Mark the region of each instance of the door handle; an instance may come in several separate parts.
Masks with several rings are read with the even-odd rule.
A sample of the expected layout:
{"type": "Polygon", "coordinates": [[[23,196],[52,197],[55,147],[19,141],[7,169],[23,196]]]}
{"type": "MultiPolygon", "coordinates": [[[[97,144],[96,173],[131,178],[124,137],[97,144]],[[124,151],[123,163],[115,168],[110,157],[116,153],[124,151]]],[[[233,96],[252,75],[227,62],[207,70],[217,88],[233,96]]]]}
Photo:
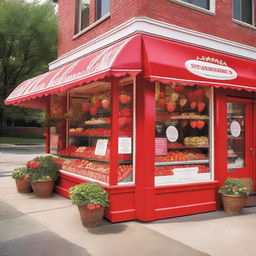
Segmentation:
{"type": "Polygon", "coordinates": [[[254,153],[254,148],[252,147],[250,147],[249,150],[251,153],[254,153]]]}

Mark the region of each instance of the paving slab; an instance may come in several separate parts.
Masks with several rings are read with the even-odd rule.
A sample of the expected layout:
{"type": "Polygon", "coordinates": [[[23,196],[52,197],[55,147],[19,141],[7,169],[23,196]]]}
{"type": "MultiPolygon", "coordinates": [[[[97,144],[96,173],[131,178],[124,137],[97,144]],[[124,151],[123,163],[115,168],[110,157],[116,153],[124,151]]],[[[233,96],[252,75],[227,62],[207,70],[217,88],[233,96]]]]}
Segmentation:
{"type": "Polygon", "coordinates": [[[69,241],[77,245],[87,249],[88,252],[94,256],[157,256],[178,256],[204,256],[208,255],[194,249],[157,232],[151,229],[146,228],[142,223],[134,221],[113,224],[105,220],[102,226],[92,229],[88,229],[82,226],[78,210],[76,206],[75,206],[64,209],[57,209],[45,212],[40,212],[28,214],[50,230],[69,241]]]}
{"type": "Polygon", "coordinates": [[[243,214],[239,215],[234,215],[222,212],[217,212],[201,214],[164,220],[156,221],[151,223],[143,224],[148,228],[152,229],[166,236],[176,240],[200,251],[207,253],[212,256],[221,256],[225,255],[240,256],[242,255],[247,256],[256,256],[256,208],[254,207],[243,209],[243,214]]]}

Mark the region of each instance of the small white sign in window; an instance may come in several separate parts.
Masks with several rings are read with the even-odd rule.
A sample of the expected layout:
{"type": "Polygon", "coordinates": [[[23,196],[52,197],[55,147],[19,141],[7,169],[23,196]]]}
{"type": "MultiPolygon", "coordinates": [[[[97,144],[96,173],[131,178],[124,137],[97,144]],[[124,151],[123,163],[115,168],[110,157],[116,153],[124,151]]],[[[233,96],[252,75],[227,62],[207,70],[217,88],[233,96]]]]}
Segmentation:
{"type": "Polygon", "coordinates": [[[166,129],[166,133],[167,139],[171,142],[176,142],[179,136],[179,134],[177,128],[174,126],[170,126],[166,129]]]}
{"type": "Polygon", "coordinates": [[[132,152],[132,138],[130,137],[121,137],[119,138],[118,139],[118,154],[131,154],[132,152]]]}
{"type": "Polygon", "coordinates": [[[237,137],[239,137],[241,133],[241,127],[238,121],[232,121],[230,125],[230,131],[232,135],[232,136],[237,137]]]}
{"type": "Polygon", "coordinates": [[[95,155],[104,156],[106,155],[107,148],[108,142],[108,140],[106,139],[101,139],[97,140],[95,152],[95,155]]]}

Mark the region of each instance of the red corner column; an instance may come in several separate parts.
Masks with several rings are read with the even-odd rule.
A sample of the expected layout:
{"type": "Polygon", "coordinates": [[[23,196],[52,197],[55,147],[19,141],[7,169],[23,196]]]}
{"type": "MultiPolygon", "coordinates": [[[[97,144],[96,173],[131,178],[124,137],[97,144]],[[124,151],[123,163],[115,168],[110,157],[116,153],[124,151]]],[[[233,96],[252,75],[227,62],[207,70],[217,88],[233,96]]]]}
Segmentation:
{"type": "Polygon", "coordinates": [[[136,216],[137,219],[143,221],[150,221],[155,219],[154,208],[154,196],[155,192],[154,183],[154,161],[155,131],[154,125],[155,119],[155,101],[154,84],[147,81],[138,76],[136,82],[136,174],[135,178],[136,190],[135,194],[136,216]]]}

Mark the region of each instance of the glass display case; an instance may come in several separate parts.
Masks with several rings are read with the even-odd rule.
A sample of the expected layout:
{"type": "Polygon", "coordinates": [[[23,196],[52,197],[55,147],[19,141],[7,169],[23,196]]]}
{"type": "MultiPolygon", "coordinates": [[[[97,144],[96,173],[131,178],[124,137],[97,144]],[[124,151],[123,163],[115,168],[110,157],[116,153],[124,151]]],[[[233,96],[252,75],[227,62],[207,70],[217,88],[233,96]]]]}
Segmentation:
{"type": "MultiPolygon", "coordinates": [[[[64,116],[68,123],[67,142],[66,148],[58,151],[58,155],[66,159],[62,165],[62,171],[64,171],[85,177],[89,180],[100,182],[104,184],[109,184],[110,176],[111,141],[112,117],[111,103],[112,95],[111,83],[95,83],[70,90],[68,97],[68,111],[64,116]]],[[[133,106],[132,95],[133,85],[124,85],[119,87],[119,94],[118,98],[119,110],[116,111],[117,115],[119,131],[118,138],[118,157],[117,179],[118,183],[133,182],[132,154],[133,122],[133,106]]]]}
{"type": "Polygon", "coordinates": [[[184,86],[177,83],[165,84],[156,83],[155,88],[156,113],[155,132],[155,185],[173,184],[206,181],[211,179],[210,165],[211,155],[211,149],[210,145],[211,141],[211,90],[207,87],[201,87],[196,85],[192,86],[184,86]]]}

